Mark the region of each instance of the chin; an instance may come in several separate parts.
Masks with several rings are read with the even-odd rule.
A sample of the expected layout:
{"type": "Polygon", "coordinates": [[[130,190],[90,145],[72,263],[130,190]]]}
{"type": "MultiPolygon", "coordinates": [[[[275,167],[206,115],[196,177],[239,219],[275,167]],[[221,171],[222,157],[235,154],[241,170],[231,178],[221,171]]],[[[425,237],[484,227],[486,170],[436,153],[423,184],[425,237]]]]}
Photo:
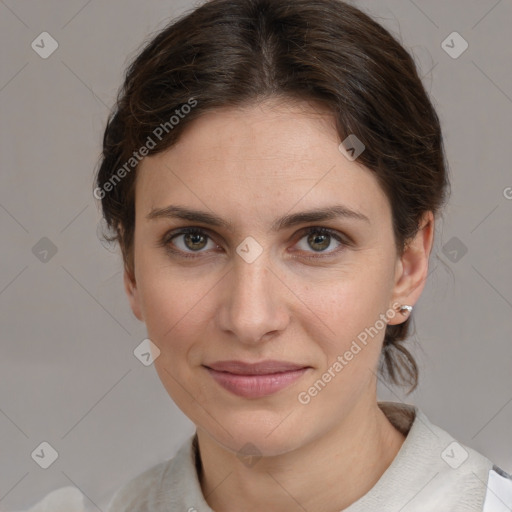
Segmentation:
{"type": "Polygon", "coordinates": [[[294,450],[306,442],[307,434],[292,419],[293,413],[287,419],[287,413],[274,413],[267,409],[257,411],[224,413],[214,414],[214,417],[223,417],[222,424],[226,426],[226,431],[217,424],[209,424],[207,428],[199,427],[220,445],[238,455],[243,456],[245,451],[253,451],[262,456],[277,456],[294,450]]]}

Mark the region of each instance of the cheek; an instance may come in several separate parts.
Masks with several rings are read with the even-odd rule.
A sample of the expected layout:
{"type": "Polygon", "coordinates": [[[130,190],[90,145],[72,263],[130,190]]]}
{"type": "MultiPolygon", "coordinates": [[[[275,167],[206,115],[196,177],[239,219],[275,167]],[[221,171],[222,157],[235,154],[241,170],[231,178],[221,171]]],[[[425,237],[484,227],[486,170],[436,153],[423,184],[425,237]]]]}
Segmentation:
{"type": "Polygon", "coordinates": [[[162,352],[166,354],[171,351],[177,353],[184,351],[195,338],[194,332],[200,329],[201,323],[204,322],[206,299],[204,289],[196,290],[189,283],[186,289],[181,288],[180,283],[174,282],[168,286],[161,280],[152,287],[150,282],[144,286],[144,309],[145,319],[148,335],[159,347],[162,352]]]}
{"type": "MultiPolygon", "coordinates": [[[[372,331],[374,338],[381,339],[384,335],[385,326],[379,320],[381,315],[387,312],[390,291],[389,280],[385,279],[386,273],[385,269],[368,265],[365,270],[357,270],[353,268],[351,272],[343,275],[334,276],[329,281],[314,287],[308,285],[304,294],[308,308],[314,313],[314,317],[321,320],[324,334],[324,352],[330,356],[338,355],[348,349],[352,341],[358,338],[364,342],[364,333],[377,324],[378,336],[372,331]]],[[[320,325],[318,319],[314,325],[320,325]]],[[[317,339],[312,332],[312,339],[317,339]]],[[[306,330],[308,325],[302,325],[306,330]]]]}
{"type": "Polygon", "coordinates": [[[214,278],[205,273],[203,278],[198,273],[186,268],[180,268],[167,262],[165,257],[155,251],[141,251],[141,256],[139,260],[138,287],[146,325],[149,333],[157,340],[163,342],[179,328],[190,323],[189,317],[204,309],[204,302],[207,298],[209,291],[215,284],[214,278]]]}
{"type": "Polygon", "coordinates": [[[159,347],[160,354],[155,363],[159,376],[170,395],[179,403],[182,398],[184,407],[190,400],[190,396],[186,392],[182,397],[183,385],[189,390],[195,389],[194,396],[199,400],[201,393],[196,384],[198,367],[202,362],[204,344],[213,337],[208,329],[215,307],[214,303],[220,276],[211,272],[202,276],[194,275],[190,270],[178,269],[156,263],[148,266],[140,272],[140,289],[148,337],[159,347]]]}
{"type": "Polygon", "coordinates": [[[379,292],[379,284],[374,282],[374,286],[360,288],[358,280],[354,280],[339,286],[324,289],[322,294],[310,295],[308,304],[322,321],[321,325],[317,320],[316,326],[322,325],[321,333],[311,327],[311,323],[305,322],[302,326],[308,339],[315,341],[316,349],[321,348],[322,362],[300,390],[300,395],[296,397],[300,404],[307,405],[304,412],[312,423],[317,415],[323,413],[327,404],[333,407],[333,415],[340,414],[352,407],[366,391],[372,387],[377,369],[387,322],[382,319],[387,313],[386,295],[383,291],[379,292]]]}
{"type": "Polygon", "coordinates": [[[198,383],[197,374],[198,368],[191,364],[194,360],[199,362],[201,356],[198,351],[204,338],[204,325],[206,321],[208,302],[211,298],[207,290],[212,287],[201,286],[197,280],[179,278],[173,273],[158,271],[154,269],[143,276],[142,294],[144,307],[145,320],[148,336],[160,349],[160,354],[153,364],[162,383],[170,396],[179,408],[183,410],[193,421],[201,423],[208,420],[202,416],[203,412],[199,405],[205,401],[205,395],[198,383]]]}

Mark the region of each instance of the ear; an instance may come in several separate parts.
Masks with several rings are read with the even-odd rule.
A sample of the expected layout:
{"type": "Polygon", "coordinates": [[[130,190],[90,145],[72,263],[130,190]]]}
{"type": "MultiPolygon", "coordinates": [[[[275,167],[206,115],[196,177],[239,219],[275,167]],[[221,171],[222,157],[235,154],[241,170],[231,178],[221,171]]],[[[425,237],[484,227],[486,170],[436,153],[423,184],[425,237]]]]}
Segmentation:
{"type": "MultiPolygon", "coordinates": [[[[420,228],[413,240],[410,241],[404,250],[403,254],[398,258],[395,270],[395,284],[393,290],[392,300],[391,304],[397,303],[401,305],[407,305],[414,306],[421,294],[424,288],[428,271],[428,267],[429,257],[432,247],[434,235],[434,217],[431,211],[424,214],[420,224],[420,228]]],[[[403,323],[407,317],[399,313],[389,320],[388,324],[392,325],[403,323]]]]}
{"type": "Polygon", "coordinates": [[[139,321],[144,321],[141,308],[140,299],[134,275],[125,267],[124,272],[124,282],[125,290],[127,294],[133,314],[134,314],[139,321]]]}

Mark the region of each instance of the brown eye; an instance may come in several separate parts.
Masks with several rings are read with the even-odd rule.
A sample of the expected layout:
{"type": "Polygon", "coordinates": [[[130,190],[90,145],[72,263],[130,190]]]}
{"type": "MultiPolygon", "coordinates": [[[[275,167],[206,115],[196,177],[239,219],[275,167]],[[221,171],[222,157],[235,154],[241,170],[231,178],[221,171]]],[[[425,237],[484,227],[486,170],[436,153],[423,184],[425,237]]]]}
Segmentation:
{"type": "MultiPolygon", "coordinates": [[[[159,243],[159,246],[164,247],[170,255],[186,258],[197,258],[208,255],[212,249],[218,249],[219,247],[205,230],[194,227],[187,227],[166,234],[159,243]]],[[[306,259],[315,259],[337,255],[342,249],[351,245],[351,240],[346,240],[339,232],[323,227],[311,227],[303,230],[303,234],[296,246],[298,246],[300,252],[312,254],[309,256],[300,256],[306,259]],[[332,250],[327,249],[332,246],[332,250]]]]}
{"type": "MultiPolygon", "coordinates": [[[[308,253],[325,253],[325,256],[329,256],[339,252],[338,248],[348,244],[335,231],[322,227],[309,227],[297,245],[301,251],[308,253]],[[326,250],[333,245],[333,241],[337,244],[333,246],[333,250],[326,250]]],[[[311,258],[320,257],[324,256],[321,254],[318,256],[305,256],[311,258]]]]}
{"type": "Polygon", "coordinates": [[[186,247],[194,251],[200,250],[206,246],[206,241],[208,237],[201,234],[195,233],[189,233],[182,235],[183,237],[184,243],[186,247]]]}
{"type": "Polygon", "coordinates": [[[169,252],[187,257],[196,257],[193,253],[197,253],[198,256],[210,249],[218,246],[212,241],[210,236],[202,229],[190,227],[191,228],[185,228],[166,234],[160,243],[160,245],[166,248],[169,252]],[[211,247],[207,247],[210,241],[211,247]]]}
{"type": "Polygon", "coordinates": [[[310,234],[308,237],[308,244],[316,251],[323,251],[330,246],[331,239],[331,235],[327,234],[310,234]]]}

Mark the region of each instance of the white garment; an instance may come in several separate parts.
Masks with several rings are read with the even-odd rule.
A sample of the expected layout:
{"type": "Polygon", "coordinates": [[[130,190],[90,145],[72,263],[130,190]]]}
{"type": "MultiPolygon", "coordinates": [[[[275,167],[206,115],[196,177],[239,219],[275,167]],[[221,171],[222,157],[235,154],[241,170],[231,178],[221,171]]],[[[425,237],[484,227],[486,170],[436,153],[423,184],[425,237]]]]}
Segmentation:
{"type": "Polygon", "coordinates": [[[27,509],[23,512],[85,512],[84,503],[84,497],[80,490],[74,487],[69,486],[52,491],[48,494],[40,501],[35,505],[29,509],[27,509]]]}
{"type": "MultiPolygon", "coordinates": [[[[423,413],[413,406],[385,402],[378,405],[396,428],[406,435],[406,439],[392,463],[369,492],[342,512],[512,512],[512,479],[481,454],[455,441],[448,433],[431,423],[423,413]]],[[[195,435],[188,439],[172,459],[156,465],[135,477],[117,492],[110,503],[107,512],[213,512],[203,497],[197,474],[197,439],[195,435]]]]}

